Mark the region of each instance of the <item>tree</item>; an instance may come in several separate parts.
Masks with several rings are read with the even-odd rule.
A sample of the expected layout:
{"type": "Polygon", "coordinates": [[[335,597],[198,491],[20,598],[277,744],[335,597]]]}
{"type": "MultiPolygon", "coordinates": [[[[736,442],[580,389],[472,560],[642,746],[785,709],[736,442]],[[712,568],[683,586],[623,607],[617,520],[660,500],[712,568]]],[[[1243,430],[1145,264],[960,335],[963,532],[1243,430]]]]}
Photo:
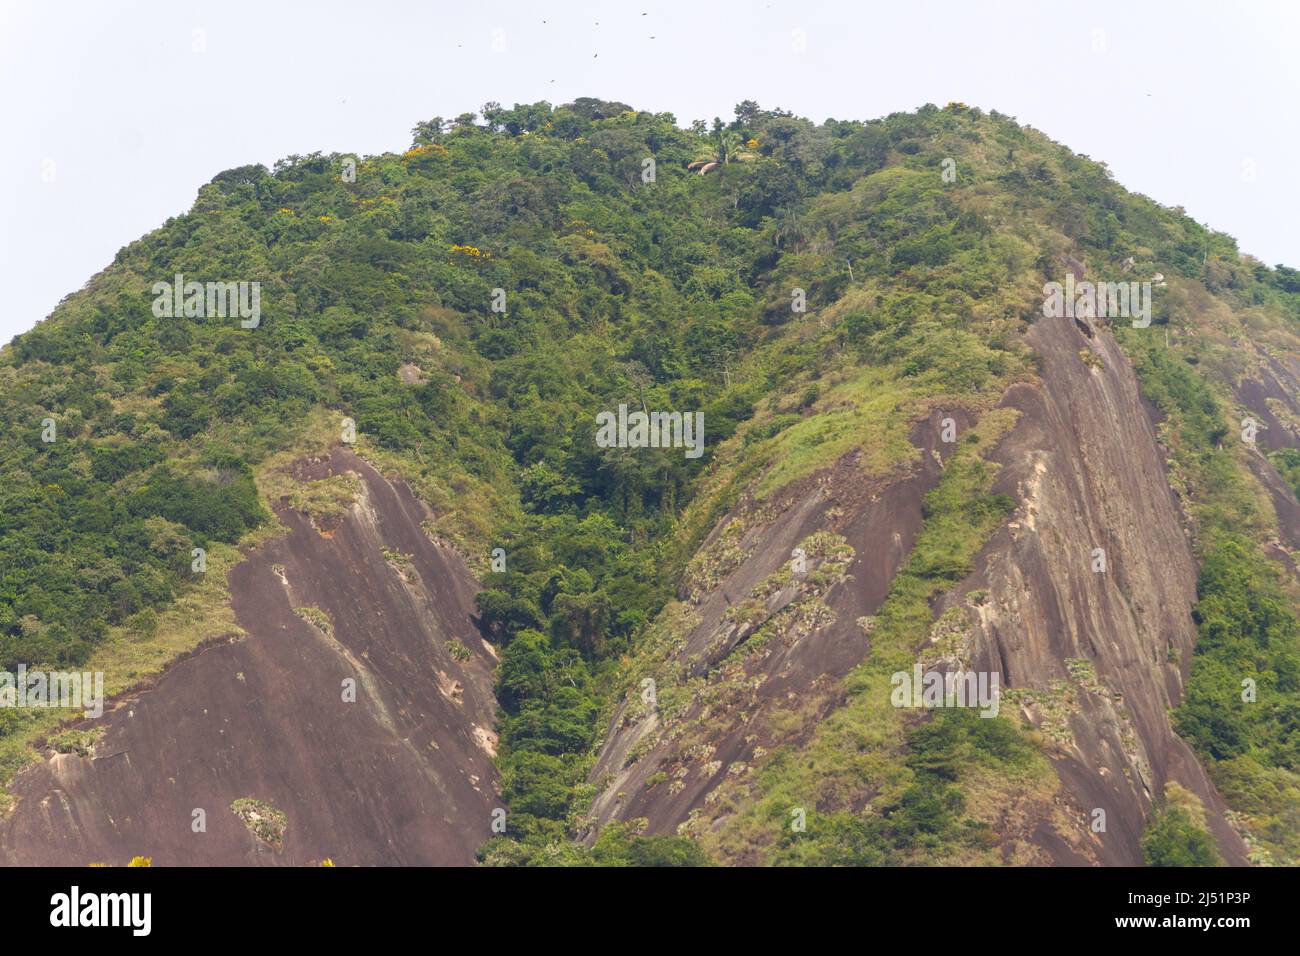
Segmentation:
{"type": "Polygon", "coordinates": [[[448,122],[441,117],[435,117],[429,120],[417,123],[411,132],[412,136],[412,147],[426,145],[440,141],[448,122]]]}
{"type": "Polygon", "coordinates": [[[779,248],[786,242],[791,242],[797,251],[806,238],[803,222],[797,207],[788,205],[777,210],[776,221],[776,229],[774,234],[775,244],[779,248]]]}
{"type": "Polygon", "coordinates": [[[739,132],[725,128],[720,119],[715,118],[713,130],[701,150],[687,168],[702,175],[736,161],[747,161],[753,159],[756,155],[739,132]]]}
{"type": "Polygon", "coordinates": [[[1187,810],[1174,806],[1162,811],[1145,833],[1142,842],[1144,858],[1148,866],[1162,867],[1218,866],[1221,862],[1209,833],[1195,823],[1187,810]]]}
{"type": "Polygon", "coordinates": [[[742,127],[748,128],[752,127],[754,123],[761,113],[761,109],[758,103],[752,100],[745,100],[736,105],[734,112],[737,124],[742,127]]]}

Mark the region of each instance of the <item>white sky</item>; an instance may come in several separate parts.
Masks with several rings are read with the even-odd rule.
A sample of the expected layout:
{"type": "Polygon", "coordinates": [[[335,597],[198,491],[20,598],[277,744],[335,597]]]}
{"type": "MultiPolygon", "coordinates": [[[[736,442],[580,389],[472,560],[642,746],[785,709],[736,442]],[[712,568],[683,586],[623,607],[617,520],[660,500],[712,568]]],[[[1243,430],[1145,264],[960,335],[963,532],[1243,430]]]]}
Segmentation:
{"type": "Polygon", "coordinates": [[[863,119],[955,100],[1005,113],[1110,166],[1119,182],[1236,237],[1242,249],[1268,262],[1300,266],[1296,161],[1300,150],[1300,4],[1168,2],[893,2],[792,0],[578,3],[567,0],[422,2],[69,2],[0,0],[0,138],[7,167],[0,181],[0,344],[28,329],[111,260],[119,248],[191,206],[198,187],[226,168],[319,150],[367,154],[406,148],[416,121],[477,110],[486,101],[564,103],[584,94],[675,114],[679,121],[732,115],[734,104],[747,98],[813,118],[863,119]],[[504,31],[504,51],[493,50],[497,30],[504,31]]]}

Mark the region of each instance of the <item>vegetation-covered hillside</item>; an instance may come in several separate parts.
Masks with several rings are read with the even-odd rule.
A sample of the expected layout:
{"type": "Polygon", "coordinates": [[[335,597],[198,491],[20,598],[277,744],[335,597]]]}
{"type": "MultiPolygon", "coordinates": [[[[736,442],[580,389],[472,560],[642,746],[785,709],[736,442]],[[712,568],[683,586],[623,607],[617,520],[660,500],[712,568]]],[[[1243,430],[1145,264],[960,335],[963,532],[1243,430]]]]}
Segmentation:
{"type": "MultiPolygon", "coordinates": [[[[437,514],[425,530],[461,549],[481,575],[480,626],[498,650],[499,752],[508,831],[482,851],[489,862],[675,864],[730,859],[727,844],[612,825],[586,843],[576,840],[597,787],[588,778],[613,707],[671,630],[669,610],[712,573],[701,548],[718,520],[741,501],[767,501],[848,457],[880,476],[917,457],[909,434],[930,412],[959,410],[982,423],[927,503],[926,524],[882,611],[871,652],[845,693],[912,661],[934,618],[931,601],[969,573],[973,557],[1013,508],[982,457],[1011,424],[992,412],[1010,385],[1035,379],[1040,363],[1023,335],[1041,314],[1043,287],[1079,260],[1105,279],[1164,277],[1150,329],[1113,328],[1161,418],[1161,439],[1201,567],[1197,654],[1175,723],[1265,853],[1292,861],[1300,851],[1300,637],[1291,549],[1240,430],[1242,376],[1266,357],[1294,362],[1300,335],[1300,273],[1243,257],[1232,239],[1117,186],[1103,167],[1002,116],[952,104],[872,121],[810,121],[743,102],[731,122],[680,128],[674,117],[587,98],[560,107],[539,103],[419,123],[407,153],[365,157],[315,154],[226,171],[201,188],[193,209],[123,249],[112,264],[0,356],[0,666],[101,667],[120,690],[209,632],[236,549],[277,533],[269,508],[293,489],[285,461],[340,439],[352,419],[359,454],[407,481],[437,514]],[[619,408],[703,413],[705,453],[597,446],[596,414],[619,408]],[[254,329],[231,317],[157,317],[152,288],[179,275],[198,282],[260,282],[262,316],[254,329]],[[1242,678],[1258,681],[1259,702],[1241,701],[1242,678]],[[207,573],[194,572],[194,548],[211,555],[207,573]]],[[[748,840],[773,862],[926,862],[955,840],[987,848],[987,835],[965,822],[954,761],[1039,767],[1036,740],[1010,708],[995,722],[943,718],[897,732],[886,775],[901,796],[873,819],[848,807],[815,822],[802,844],[774,832],[748,840]]],[[[777,756],[764,779],[771,800],[807,779],[880,772],[827,735],[804,764],[777,756]]],[[[13,776],[50,724],[44,715],[0,709],[0,783],[13,776]]],[[[1172,807],[1151,840],[1153,860],[1195,861],[1205,840],[1190,811],[1172,807]]],[[[1300,491],[1300,453],[1284,395],[1267,452],[1277,475],[1300,491]]],[[[878,719],[845,710],[826,735],[878,719]]]]}

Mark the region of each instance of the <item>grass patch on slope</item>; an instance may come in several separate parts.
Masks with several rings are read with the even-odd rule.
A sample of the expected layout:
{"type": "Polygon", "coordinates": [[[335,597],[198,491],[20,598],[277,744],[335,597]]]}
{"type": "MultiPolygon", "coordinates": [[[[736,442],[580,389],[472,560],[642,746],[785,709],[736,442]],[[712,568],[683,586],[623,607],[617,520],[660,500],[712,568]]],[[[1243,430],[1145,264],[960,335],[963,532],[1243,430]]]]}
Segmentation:
{"type": "MultiPolygon", "coordinates": [[[[129,626],[115,627],[77,671],[104,673],[104,694],[107,699],[161,674],[172,660],[209,640],[245,635],[235,619],[226,582],[227,573],[244,558],[239,546],[213,543],[206,554],[207,569],[193,586],[182,592],[172,604],[157,612],[149,634],[129,626]]],[[[30,709],[0,709],[0,813],[12,798],[5,790],[18,772],[40,756],[32,747],[38,740],[54,733],[63,723],[80,718],[83,710],[66,708],[30,709]]],[[[247,537],[250,542],[260,539],[266,532],[262,528],[247,537]]]]}
{"type": "MultiPolygon", "coordinates": [[[[137,615],[129,624],[112,628],[78,671],[104,674],[104,696],[108,698],[157,677],[178,657],[211,640],[247,636],[236,620],[227,583],[227,574],[244,559],[244,550],[256,548],[286,532],[274,519],[250,531],[234,544],[211,541],[206,548],[206,569],[167,606],[137,615]]],[[[7,809],[12,797],[6,790],[17,773],[40,756],[33,745],[56,732],[62,724],[80,718],[82,710],[65,708],[29,709],[0,709],[0,813],[7,809]]],[[[263,461],[253,477],[268,511],[298,484],[285,471],[296,458],[327,453],[338,417],[320,408],[306,419],[302,433],[291,447],[263,461]]]]}
{"type": "Polygon", "coordinates": [[[917,419],[918,405],[927,392],[913,382],[901,381],[884,369],[866,369],[858,376],[829,390],[816,406],[816,414],[800,420],[771,439],[770,456],[774,463],[757,485],[756,492],[759,497],[766,497],[795,481],[832,464],[851,451],[862,450],[862,467],[870,473],[879,474],[920,454],[908,439],[909,425],[917,419]]]}

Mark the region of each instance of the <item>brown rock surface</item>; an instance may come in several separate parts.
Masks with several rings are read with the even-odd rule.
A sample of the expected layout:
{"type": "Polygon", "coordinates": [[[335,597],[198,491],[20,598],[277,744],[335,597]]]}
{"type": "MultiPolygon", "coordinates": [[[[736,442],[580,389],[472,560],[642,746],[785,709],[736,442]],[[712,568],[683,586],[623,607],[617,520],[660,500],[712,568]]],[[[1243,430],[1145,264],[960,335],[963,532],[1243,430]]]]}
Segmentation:
{"type": "Polygon", "coordinates": [[[1014,387],[1004,401],[1023,413],[994,456],[1003,465],[996,488],[1019,502],[1011,521],[986,544],[968,587],[985,587],[990,594],[981,616],[982,660],[976,665],[1000,671],[1004,686],[1049,692],[1052,680],[1063,682],[1078,704],[1069,711],[1068,730],[1050,751],[1066,793],[1082,812],[1106,809],[1107,831],[1091,838],[1093,853],[1076,854],[1044,841],[1058,862],[1140,865],[1144,817],[1172,779],[1201,797],[1222,852],[1233,863],[1245,862],[1245,847],[1222,817],[1224,805],[1190,750],[1173,732],[1167,711],[1179,703],[1197,632],[1190,612],[1195,599],[1196,566],[1168,480],[1149,407],[1142,401],[1133,369],[1107,329],[1088,340],[1068,318],[1040,318],[1029,332],[1029,342],[1042,358],[1041,383],[1014,387]],[[1097,677],[1092,690],[1071,679],[1066,660],[1089,661],[1097,677]],[[1093,548],[1105,549],[1107,571],[1093,571],[1093,548]],[[1088,347],[1103,360],[1092,368],[1078,355],[1088,347]]]}
{"type": "MultiPolygon", "coordinates": [[[[693,735],[659,738],[648,751],[637,753],[661,729],[657,714],[634,712],[633,702],[625,702],[615,714],[589,779],[602,785],[590,815],[596,828],[614,819],[648,818],[649,832],[670,833],[709,798],[728,773],[743,769],[758,753],[793,739],[765,726],[765,715],[793,700],[817,700],[864,657],[870,644],[858,620],[877,612],[921,528],[923,497],[938,482],[942,460],[953,447],[939,442],[943,413],[915,426],[911,439],[921,452],[910,468],[884,479],[868,478],[852,454],[825,472],[796,483],[766,505],[745,500],[722,521],[702,546],[707,550],[732,520],[745,527],[738,543],[744,559],[692,607],[696,621],[674,659],[697,675],[709,674],[710,683],[737,679],[737,674],[717,671],[741,666],[751,689],[740,698],[713,704],[693,702],[679,719],[704,725],[711,751],[706,760],[685,752],[696,741],[693,735]],[[723,661],[746,637],[726,618],[729,607],[745,599],[758,584],[790,562],[792,549],[810,535],[826,529],[840,535],[855,550],[844,580],[821,596],[834,619],[805,631],[796,621],[785,638],[771,640],[762,653],[739,664],[723,661]],[[656,773],[671,773],[673,783],[646,787],[656,773]]],[[[774,616],[796,599],[795,588],[780,591],[767,600],[766,613],[774,616]]],[[[950,412],[961,429],[970,422],[964,412],[950,412]]]]}
{"type": "Polygon", "coordinates": [[[99,722],[106,728],[93,757],[55,755],[21,773],[12,787],[19,805],[0,825],[0,863],[37,865],[126,864],[135,855],[152,856],[155,865],[302,865],[330,858],[338,865],[467,864],[489,834],[498,780],[490,754],[494,741],[493,658],[471,621],[476,582],[459,554],[431,542],[420,527],[428,512],[403,483],[388,480],[346,449],[336,449],[330,460],[306,467],[304,478],[350,471],[361,477],[361,495],[336,527],[322,531],[286,504],[276,511],[290,532],[254,552],[230,574],[233,607],[248,638],[201,648],[169,668],[150,688],[120,696],[99,722]],[[279,851],[258,840],[229,807],[239,798],[255,798],[283,811],[288,821],[279,851]],[[318,607],[330,616],[332,636],[295,614],[294,607],[318,607]],[[470,651],[467,661],[457,661],[443,643],[455,637],[470,651]],[[412,556],[400,570],[385,559],[384,548],[412,556]],[[356,702],[344,703],[342,685],[346,678],[356,679],[356,702]],[[191,832],[194,809],[206,812],[206,833],[191,832]]]}

